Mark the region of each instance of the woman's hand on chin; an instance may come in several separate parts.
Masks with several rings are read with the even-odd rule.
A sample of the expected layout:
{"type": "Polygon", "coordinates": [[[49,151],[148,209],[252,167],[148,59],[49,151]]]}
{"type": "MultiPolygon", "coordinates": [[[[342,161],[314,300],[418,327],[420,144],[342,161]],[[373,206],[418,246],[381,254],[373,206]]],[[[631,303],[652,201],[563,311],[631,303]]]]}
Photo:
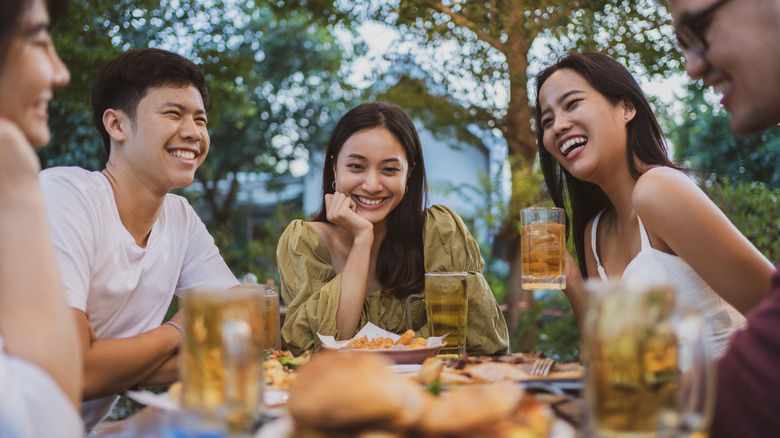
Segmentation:
{"type": "Polygon", "coordinates": [[[357,206],[354,200],[342,192],[337,191],[333,194],[325,194],[326,216],[328,221],[346,230],[354,237],[362,234],[373,233],[373,224],[356,213],[357,206]]]}

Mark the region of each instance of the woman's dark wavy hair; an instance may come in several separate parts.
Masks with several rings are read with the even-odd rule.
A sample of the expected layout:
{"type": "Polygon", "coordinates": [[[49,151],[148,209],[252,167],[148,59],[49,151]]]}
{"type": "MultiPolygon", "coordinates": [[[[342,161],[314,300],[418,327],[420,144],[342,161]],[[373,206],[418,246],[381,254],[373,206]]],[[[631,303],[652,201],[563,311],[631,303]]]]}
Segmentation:
{"type": "Polygon", "coordinates": [[[423,229],[424,223],[423,208],[427,202],[428,191],[422,149],[418,134],[411,119],[406,112],[397,105],[376,102],[362,104],[348,111],[338,122],[330,138],[324,165],[322,186],[323,200],[319,211],[312,216],[311,221],[327,222],[324,194],[334,193],[332,185],[335,180],[334,167],[344,143],[354,134],[364,131],[379,128],[385,129],[395,137],[405,150],[407,160],[412,168],[407,184],[408,190],[397,207],[387,217],[387,232],[379,248],[376,270],[377,276],[384,289],[400,299],[424,289],[423,229]]]}
{"type": "Polygon", "coordinates": [[[600,211],[612,205],[604,192],[595,184],[577,179],[562,167],[543,145],[543,131],[541,125],[541,108],[539,100],[539,93],[542,86],[555,72],[565,69],[572,70],[582,77],[612,104],[618,104],[624,97],[634,105],[636,112],[635,117],[627,124],[627,162],[631,177],[637,180],[642,173],[638,169],[636,161],[650,165],[660,165],[682,170],[670,161],[665,138],[648,101],[635,79],[625,67],[607,55],[593,52],[569,53],[558,59],[556,63],[543,70],[536,78],[536,130],[541,169],[550,195],[555,205],[567,209],[568,233],[571,229],[582,275],[587,278],[585,262],[584,233],[587,222],[600,211]]]}
{"type": "MultiPolygon", "coordinates": [[[[19,27],[22,23],[22,19],[27,11],[33,6],[33,0],[2,0],[0,3],[0,71],[2,70],[10,43],[14,36],[20,31],[19,27]]],[[[54,25],[67,8],[67,0],[47,0],[46,2],[51,24],[54,25]]]]}

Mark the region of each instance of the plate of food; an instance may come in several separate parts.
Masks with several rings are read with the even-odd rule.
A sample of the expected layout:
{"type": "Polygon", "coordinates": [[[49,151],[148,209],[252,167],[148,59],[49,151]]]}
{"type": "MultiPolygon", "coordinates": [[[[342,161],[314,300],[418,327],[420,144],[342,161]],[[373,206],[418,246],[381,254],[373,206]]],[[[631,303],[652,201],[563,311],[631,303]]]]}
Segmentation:
{"type": "Polygon", "coordinates": [[[258,433],[258,437],[304,436],[308,434],[358,436],[362,433],[392,433],[396,436],[501,437],[513,436],[572,437],[575,431],[568,423],[556,418],[550,405],[540,401],[513,382],[509,382],[451,387],[438,396],[407,377],[393,372],[391,362],[385,356],[361,354],[354,350],[341,354],[318,355],[300,370],[290,389],[290,398],[286,405],[286,416],[264,426],[258,433]]]}
{"type": "Polygon", "coordinates": [[[421,364],[425,359],[436,355],[446,344],[441,337],[432,337],[428,338],[416,337],[414,331],[409,330],[402,335],[398,335],[381,329],[368,322],[351,340],[337,341],[331,336],[319,335],[323,349],[342,352],[353,351],[365,354],[381,354],[388,357],[397,364],[421,364]]]}
{"type": "Polygon", "coordinates": [[[541,356],[535,353],[517,353],[512,355],[492,356],[478,356],[462,355],[457,358],[443,360],[439,358],[431,358],[424,361],[416,377],[419,382],[426,385],[436,381],[442,385],[462,385],[508,381],[520,382],[524,384],[528,382],[539,381],[566,391],[579,391],[582,387],[582,379],[584,372],[582,365],[575,363],[555,364],[547,377],[537,377],[530,374],[533,362],[541,356]]]}

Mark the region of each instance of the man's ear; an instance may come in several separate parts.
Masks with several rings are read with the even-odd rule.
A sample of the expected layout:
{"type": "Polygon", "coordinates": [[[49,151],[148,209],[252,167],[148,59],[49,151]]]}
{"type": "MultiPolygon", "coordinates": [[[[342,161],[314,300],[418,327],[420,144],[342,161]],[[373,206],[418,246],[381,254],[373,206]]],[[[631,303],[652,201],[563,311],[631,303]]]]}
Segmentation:
{"type": "Polygon", "coordinates": [[[130,122],[129,118],[123,111],[109,108],[105,110],[102,119],[104,127],[113,141],[124,141],[127,139],[127,135],[126,135],[130,128],[130,122]]]}

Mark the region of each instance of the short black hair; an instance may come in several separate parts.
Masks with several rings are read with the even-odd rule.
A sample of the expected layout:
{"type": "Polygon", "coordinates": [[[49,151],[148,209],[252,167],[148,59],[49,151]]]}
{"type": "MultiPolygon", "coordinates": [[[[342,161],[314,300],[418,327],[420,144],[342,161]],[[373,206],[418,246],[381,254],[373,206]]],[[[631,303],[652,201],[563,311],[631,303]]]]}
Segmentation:
{"type": "Polygon", "coordinates": [[[91,99],[93,115],[93,121],[103,140],[106,153],[110,155],[110,137],[103,124],[103,115],[108,108],[124,111],[133,120],[138,104],[150,88],[166,86],[181,87],[194,86],[200,92],[205,108],[209,105],[208,91],[203,73],[193,62],[173,52],[151,48],[131,50],[114,58],[103,66],[93,87],[91,99]]]}

